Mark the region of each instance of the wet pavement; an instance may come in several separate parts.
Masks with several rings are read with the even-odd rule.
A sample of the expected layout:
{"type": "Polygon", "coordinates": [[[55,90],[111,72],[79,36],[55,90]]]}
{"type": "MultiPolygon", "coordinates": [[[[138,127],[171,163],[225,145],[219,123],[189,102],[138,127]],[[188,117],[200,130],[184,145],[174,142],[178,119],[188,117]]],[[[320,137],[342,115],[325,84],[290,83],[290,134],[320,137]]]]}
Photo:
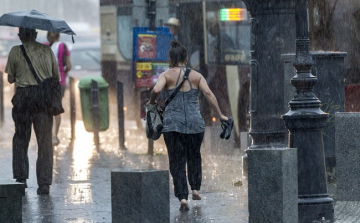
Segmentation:
{"type": "MultiPolygon", "coordinates": [[[[52,223],[71,222],[75,223],[102,222],[111,222],[111,171],[118,168],[131,169],[168,169],[168,159],[165,146],[162,137],[154,143],[154,156],[147,155],[148,143],[143,129],[137,129],[135,122],[125,122],[125,128],[126,150],[119,150],[118,133],[116,114],[116,105],[110,105],[110,125],[108,130],[100,133],[100,149],[96,149],[93,142],[93,134],[85,131],[78,105],[76,127],[76,138],[72,145],[70,138],[70,117],[68,112],[63,115],[59,136],[61,142],[54,150],[53,183],[50,190],[50,195],[37,196],[36,192],[37,186],[35,168],[37,153],[36,137],[33,132],[29,148],[30,176],[27,182],[26,194],[23,198],[23,223],[39,222],[44,223],[52,223]]],[[[181,213],[179,209],[179,202],[174,195],[172,181],[170,176],[170,222],[207,223],[244,223],[248,221],[247,181],[242,176],[241,149],[231,148],[215,148],[209,143],[203,143],[202,152],[203,183],[201,189],[202,201],[189,201],[190,211],[181,213]]],[[[14,131],[14,126],[11,116],[11,97],[13,90],[10,86],[5,86],[5,121],[1,127],[0,142],[0,176],[12,180],[12,139],[14,131]]],[[[344,202],[337,201],[335,205],[335,215],[336,223],[360,223],[360,201],[344,202]]],[[[65,110],[69,112],[69,94],[68,89],[65,94],[64,103],[65,110]]],[[[335,186],[329,185],[329,192],[336,201],[335,186]]]]}
{"type": "MultiPolygon", "coordinates": [[[[143,129],[137,129],[135,122],[125,122],[126,150],[119,150],[118,134],[116,114],[116,106],[110,105],[110,125],[108,130],[100,133],[100,148],[97,150],[93,142],[93,134],[85,131],[83,123],[80,119],[76,121],[76,138],[72,147],[70,137],[70,117],[67,112],[63,116],[59,135],[60,143],[54,150],[53,184],[50,189],[50,195],[37,196],[36,170],[37,144],[33,131],[29,148],[30,175],[27,184],[26,194],[23,198],[23,222],[40,222],[44,223],[71,222],[111,222],[111,170],[120,168],[131,169],[168,169],[168,159],[165,146],[162,138],[155,142],[154,147],[155,156],[147,155],[148,147],[148,142],[143,129]]],[[[203,181],[201,189],[202,201],[189,201],[190,211],[182,213],[179,210],[179,202],[174,195],[172,181],[170,176],[170,222],[248,222],[247,201],[247,191],[246,182],[242,179],[241,162],[241,154],[239,149],[227,149],[223,151],[202,147],[203,181]],[[243,180],[243,185],[238,184],[243,180]]],[[[14,125],[11,116],[11,102],[12,88],[5,86],[5,119],[0,137],[0,176],[12,180],[12,138],[14,131],[14,125]]],[[[64,107],[68,112],[69,106],[68,97],[70,92],[66,91],[64,102],[64,107]]]]}

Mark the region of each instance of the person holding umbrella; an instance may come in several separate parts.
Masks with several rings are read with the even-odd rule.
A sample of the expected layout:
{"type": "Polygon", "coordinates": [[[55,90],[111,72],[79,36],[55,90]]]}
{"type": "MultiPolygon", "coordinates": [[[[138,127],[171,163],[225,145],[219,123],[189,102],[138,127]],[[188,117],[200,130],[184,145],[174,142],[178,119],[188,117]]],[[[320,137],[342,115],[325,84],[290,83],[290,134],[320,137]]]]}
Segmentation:
{"type": "MultiPolygon", "coordinates": [[[[53,119],[51,111],[44,107],[44,103],[40,100],[42,94],[38,84],[50,77],[56,78],[60,80],[58,64],[54,55],[50,47],[40,43],[36,42],[37,34],[36,29],[48,31],[65,33],[71,35],[74,44],[73,35],[76,35],[64,20],[58,19],[36,10],[29,10],[25,11],[19,11],[3,14],[0,18],[0,26],[4,26],[19,27],[19,37],[23,45],[19,46],[14,46],[10,51],[5,71],[8,75],[8,79],[9,83],[15,83],[16,89],[16,93],[12,99],[13,107],[12,114],[15,125],[15,133],[13,139],[13,175],[17,182],[24,183],[27,188],[26,180],[29,175],[29,162],[27,153],[31,134],[31,126],[34,126],[38,147],[38,157],[36,165],[37,181],[39,186],[37,190],[38,195],[49,194],[50,186],[52,182],[53,160],[52,133],[53,119]]],[[[62,105],[56,104],[58,110],[56,113],[63,111],[62,105]]]]}
{"type": "Polygon", "coordinates": [[[60,78],[58,64],[54,55],[50,47],[40,43],[36,42],[37,33],[35,29],[31,28],[21,28],[20,26],[18,35],[22,43],[22,46],[14,46],[9,53],[8,59],[5,70],[8,75],[8,83],[15,83],[16,88],[16,92],[12,100],[13,106],[12,115],[15,125],[15,133],[13,139],[13,176],[17,182],[24,183],[27,188],[26,180],[29,176],[29,161],[27,153],[31,135],[31,128],[33,124],[38,146],[38,158],[36,164],[36,170],[38,187],[37,192],[38,195],[49,194],[50,185],[52,184],[53,158],[52,133],[53,117],[42,105],[40,98],[41,92],[38,84],[32,71],[34,70],[41,81],[49,77],[60,78]],[[26,56],[30,61],[29,65],[26,59],[26,56]]]}

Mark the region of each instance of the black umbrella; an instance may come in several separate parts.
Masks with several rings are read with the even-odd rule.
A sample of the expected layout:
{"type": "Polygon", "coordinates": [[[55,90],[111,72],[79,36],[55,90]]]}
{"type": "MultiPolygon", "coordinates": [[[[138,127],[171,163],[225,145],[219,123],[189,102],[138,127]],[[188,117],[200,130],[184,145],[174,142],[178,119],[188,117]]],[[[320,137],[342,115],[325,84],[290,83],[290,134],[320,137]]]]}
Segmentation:
{"type": "Polygon", "coordinates": [[[38,29],[47,31],[65,33],[71,35],[76,35],[67,24],[64,20],[61,20],[36,10],[30,10],[26,11],[19,11],[8,13],[3,14],[0,18],[0,26],[9,26],[27,28],[38,29]]]}

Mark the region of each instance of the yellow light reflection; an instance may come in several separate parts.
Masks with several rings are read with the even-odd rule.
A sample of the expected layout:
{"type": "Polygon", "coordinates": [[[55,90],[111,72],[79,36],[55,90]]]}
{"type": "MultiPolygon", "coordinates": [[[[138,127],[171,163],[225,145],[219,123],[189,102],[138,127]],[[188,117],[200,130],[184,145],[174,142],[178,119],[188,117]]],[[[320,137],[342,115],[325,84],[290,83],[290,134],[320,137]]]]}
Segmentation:
{"type": "Polygon", "coordinates": [[[73,155],[72,159],[73,161],[73,167],[72,180],[77,181],[81,181],[88,180],[89,178],[89,170],[90,164],[89,162],[95,152],[95,147],[93,141],[93,133],[90,133],[86,131],[84,126],[83,121],[81,121],[77,120],[75,125],[76,133],[76,138],[74,142],[73,155]]]}
{"type": "Polygon", "coordinates": [[[67,190],[67,194],[70,195],[66,197],[66,203],[77,204],[82,204],[89,203],[93,202],[92,197],[91,184],[89,183],[78,183],[74,184],[70,184],[67,190]]]}
{"type": "Polygon", "coordinates": [[[96,151],[93,141],[93,134],[86,131],[84,126],[83,121],[77,120],[75,124],[76,140],[75,138],[72,156],[72,170],[71,179],[76,182],[70,184],[67,194],[66,202],[74,204],[80,204],[92,202],[92,197],[91,184],[86,180],[89,180],[90,170],[90,161],[96,151]]]}
{"type": "Polygon", "coordinates": [[[212,120],[214,122],[216,122],[216,117],[213,117],[212,120]]]}

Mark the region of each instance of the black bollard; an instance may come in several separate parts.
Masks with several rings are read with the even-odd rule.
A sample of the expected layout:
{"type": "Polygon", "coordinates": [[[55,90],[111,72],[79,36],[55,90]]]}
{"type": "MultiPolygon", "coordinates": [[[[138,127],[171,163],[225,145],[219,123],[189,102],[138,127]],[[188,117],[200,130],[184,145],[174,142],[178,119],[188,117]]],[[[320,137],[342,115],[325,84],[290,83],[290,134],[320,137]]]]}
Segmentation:
{"type": "Polygon", "coordinates": [[[92,108],[92,115],[93,123],[94,141],[95,145],[98,150],[99,148],[99,93],[98,84],[96,81],[92,80],[91,86],[91,90],[92,108]]]}
{"type": "Polygon", "coordinates": [[[126,150],[124,143],[125,143],[125,136],[124,125],[124,111],[123,106],[124,108],[123,99],[123,83],[118,81],[117,82],[117,100],[118,118],[119,137],[119,146],[120,150],[126,150]]]}
{"type": "Polygon", "coordinates": [[[0,125],[2,128],[4,121],[4,89],[3,76],[3,72],[0,71],[0,77],[1,75],[0,80],[0,125]]]}
{"type": "Polygon", "coordinates": [[[73,77],[70,77],[70,112],[71,130],[71,141],[72,145],[75,139],[75,130],[76,116],[76,112],[75,95],[75,81],[73,77]]]}
{"type": "Polygon", "coordinates": [[[155,142],[151,139],[148,139],[148,155],[154,155],[154,143],[152,142],[155,142]]]}

